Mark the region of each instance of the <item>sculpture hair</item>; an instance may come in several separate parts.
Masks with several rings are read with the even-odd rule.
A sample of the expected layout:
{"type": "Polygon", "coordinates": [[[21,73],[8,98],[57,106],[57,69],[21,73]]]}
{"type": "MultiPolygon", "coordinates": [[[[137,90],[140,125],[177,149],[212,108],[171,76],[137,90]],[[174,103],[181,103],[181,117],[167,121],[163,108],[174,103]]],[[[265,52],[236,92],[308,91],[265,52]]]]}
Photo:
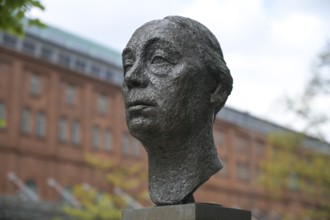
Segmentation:
{"type": "Polygon", "coordinates": [[[214,114],[214,118],[224,105],[228,97],[231,93],[233,86],[233,80],[228,67],[227,66],[223,56],[222,50],[218,41],[216,38],[208,28],[202,24],[196,21],[189,18],[178,16],[168,16],[163,18],[172,22],[180,26],[185,30],[190,32],[191,38],[200,42],[196,45],[203,61],[207,68],[208,72],[212,74],[218,84],[221,84],[221,88],[218,92],[221,99],[220,103],[215,107],[214,114]]]}

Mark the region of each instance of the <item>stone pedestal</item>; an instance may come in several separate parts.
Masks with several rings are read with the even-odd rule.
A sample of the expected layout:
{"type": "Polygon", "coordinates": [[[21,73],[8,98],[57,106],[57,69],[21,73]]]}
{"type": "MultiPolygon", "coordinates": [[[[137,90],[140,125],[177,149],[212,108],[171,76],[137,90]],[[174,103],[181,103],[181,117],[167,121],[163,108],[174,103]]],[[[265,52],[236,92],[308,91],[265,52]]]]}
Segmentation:
{"type": "Polygon", "coordinates": [[[193,203],[191,204],[177,205],[156,207],[150,208],[140,209],[136,209],[124,210],[122,214],[122,220],[251,220],[251,212],[249,211],[237,209],[227,208],[214,204],[193,203]]]}

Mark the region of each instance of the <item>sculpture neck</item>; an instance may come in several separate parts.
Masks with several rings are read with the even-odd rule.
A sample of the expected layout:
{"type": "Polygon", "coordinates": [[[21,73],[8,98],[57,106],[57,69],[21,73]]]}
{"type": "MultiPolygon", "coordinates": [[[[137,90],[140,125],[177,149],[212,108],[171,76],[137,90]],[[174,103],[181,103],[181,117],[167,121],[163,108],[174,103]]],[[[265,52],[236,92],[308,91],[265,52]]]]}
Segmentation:
{"type": "Polygon", "coordinates": [[[178,140],[165,140],[155,143],[151,146],[146,145],[149,163],[149,190],[151,198],[156,205],[181,204],[202,184],[223,167],[218,158],[213,139],[212,129],[208,129],[178,140]]]}

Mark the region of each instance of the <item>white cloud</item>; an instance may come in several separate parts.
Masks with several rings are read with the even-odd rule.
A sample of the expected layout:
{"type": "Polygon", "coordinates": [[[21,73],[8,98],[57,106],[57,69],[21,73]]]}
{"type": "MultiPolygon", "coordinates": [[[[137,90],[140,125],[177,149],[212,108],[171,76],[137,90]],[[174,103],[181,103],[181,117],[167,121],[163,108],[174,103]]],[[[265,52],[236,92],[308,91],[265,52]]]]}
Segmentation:
{"type": "Polygon", "coordinates": [[[125,0],[119,1],[113,0],[109,1],[101,0],[88,1],[84,0],[57,1],[45,0],[46,10],[45,14],[34,12],[45,21],[93,40],[120,50],[122,49],[136,28],[148,21],[162,18],[168,15],[180,15],[190,17],[206,25],[218,38],[224,52],[225,58],[234,77],[235,85],[233,93],[229,100],[228,104],[244,111],[248,111],[253,114],[283,123],[284,119],[274,109],[277,100],[285,94],[295,94],[299,92],[304,84],[309,74],[311,62],[326,42],[326,37],[330,37],[330,31],[328,27],[330,16],[325,9],[330,4],[321,0],[310,1],[306,0],[295,0],[289,1],[279,0],[275,1],[257,0],[180,0],[149,0],[131,1],[125,0]]]}
{"type": "Polygon", "coordinates": [[[72,0],[68,1],[60,0],[55,1],[49,0],[44,0],[43,2],[46,7],[46,12],[33,11],[33,14],[40,17],[44,21],[57,26],[66,30],[88,38],[95,41],[119,50],[123,49],[135,29],[148,21],[162,18],[170,14],[177,14],[180,9],[185,3],[185,1],[165,0],[142,0],[138,1],[120,0],[96,0],[92,1],[84,0],[72,0]]]}
{"type": "Polygon", "coordinates": [[[284,47],[292,50],[301,51],[301,49],[313,49],[318,47],[323,46],[323,40],[325,35],[323,30],[322,23],[320,19],[314,15],[303,14],[301,13],[297,13],[288,16],[284,19],[278,21],[274,21],[273,23],[271,32],[272,40],[276,46],[284,47]],[[313,43],[309,46],[308,43],[313,43]]]}

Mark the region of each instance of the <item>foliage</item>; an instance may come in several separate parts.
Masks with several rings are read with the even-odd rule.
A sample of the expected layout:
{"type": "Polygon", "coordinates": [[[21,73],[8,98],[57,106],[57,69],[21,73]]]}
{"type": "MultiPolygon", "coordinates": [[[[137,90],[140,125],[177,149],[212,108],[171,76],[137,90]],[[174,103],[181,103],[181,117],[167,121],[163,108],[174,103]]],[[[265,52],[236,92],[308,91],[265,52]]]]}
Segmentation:
{"type": "MultiPolygon", "coordinates": [[[[300,199],[308,200],[311,206],[303,212],[293,214],[295,213],[290,213],[294,220],[304,216],[305,219],[308,215],[314,219],[330,219],[330,172],[328,171],[330,164],[330,154],[308,149],[303,147],[303,135],[289,133],[287,134],[276,134],[270,135],[269,140],[272,147],[269,150],[266,158],[261,167],[262,169],[262,174],[259,178],[260,182],[274,198],[279,199],[285,197],[285,195],[295,193],[300,195],[300,199]]],[[[288,213],[281,213],[284,215],[288,213]]]]}
{"type": "Polygon", "coordinates": [[[80,207],[75,207],[67,205],[63,208],[64,213],[70,216],[74,219],[81,220],[91,220],[95,219],[100,220],[121,220],[121,210],[128,207],[127,201],[119,194],[115,194],[116,190],[126,192],[137,201],[144,203],[148,203],[148,195],[143,184],[145,183],[146,173],[141,164],[137,163],[131,166],[125,166],[109,161],[105,161],[93,155],[88,155],[86,158],[87,162],[97,170],[102,172],[102,174],[106,179],[109,184],[112,191],[107,194],[105,193],[101,194],[94,188],[87,189],[83,186],[78,186],[74,187],[73,194],[80,204],[80,207]]]}
{"type": "Polygon", "coordinates": [[[120,220],[121,216],[121,212],[119,208],[125,203],[122,199],[117,196],[108,194],[99,195],[96,189],[92,188],[87,190],[82,186],[75,186],[73,192],[76,199],[80,202],[81,208],[78,208],[67,205],[63,208],[64,213],[76,219],[87,220],[99,219],[120,220]]]}
{"type": "Polygon", "coordinates": [[[28,14],[34,8],[42,10],[46,8],[41,4],[39,0],[0,0],[0,30],[13,34],[22,36],[24,33],[24,25],[26,24],[30,26],[45,27],[45,25],[38,19],[34,18],[30,18],[28,14]]]}
{"type": "MultiPolygon", "coordinates": [[[[283,198],[288,194],[295,195],[308,203],[304,204],[310,206],[300,213],[281,213],[289,219],[322,219],[330,219],[330,174],[329,170],[330,164],[330,155],[329,148],[327,152],[321,152],[317,149],[303,147],[306,136],[299,134],[287,133],[285,134],[273,134],[269,136],[269,142],[271,147],[261,167],[263,172],[260,176],[260,183],[267,189],[269,194],[275,198],[283,198]]],[[[326,140],[323,127],[329,125],[329,111],[324,109],[316,108],[317,104],[328,100],[330,92],[330,42],[325,49],[318,57],[315,64],[312,69],[311,78],[307,83],[301,94],[296,97],[290,97],[286,99],[286,114],[292,114],[296,120],[295,122],[302,122],[302,133],[312,134],[319,138],[314,141],[330,146],[329,144],[323,142],[326,140]]]]}
{"type": "Polygon", "coordinates": [[[5,128],[6,127],[6,123],[5,119],[1,118],[0,119],[0,128],[5,128]]]}

